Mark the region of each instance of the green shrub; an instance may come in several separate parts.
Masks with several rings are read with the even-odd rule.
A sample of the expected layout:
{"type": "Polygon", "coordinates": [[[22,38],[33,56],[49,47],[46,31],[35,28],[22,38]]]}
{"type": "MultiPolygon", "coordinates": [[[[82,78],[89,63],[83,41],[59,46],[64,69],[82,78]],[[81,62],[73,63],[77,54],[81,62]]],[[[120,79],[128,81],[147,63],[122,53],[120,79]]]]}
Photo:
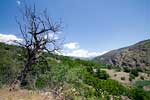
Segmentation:
{"type": "Polygon", "coordinates": [[[139,88],[144,88],[142,87],[150,85],[150,80],[145,80],[141,81],[137,81],[132,85],[139,88]]]}
{"type": "Polygon", "coordinates": [[[129,77],[129,81],[132,81],[132,79],[133,78],[129,77]]]}
{"type": "Polygon", "coordinates": [[[130,79],[135,79],[135,76],[134,75],[130,73],[129,76],[130,79]]]}
{"type": "Polygon", "coordinates": [[[140,67],[138,67],[136,68],[138,72],[144,72],[144,68],[140,67]]]}
{"type": "Polygon", "coordinates": [[[139,75],[138,70],[137,69],[133,69],[129,72],[136,77],[139,75]]]}
{"type": "Polygon", "coordinates": [[[46,75],[42,75],[37,78],[39,79],[37,79],[35,84],[36,88],[41,89],[42,89],[48,86],[48,80],[49,82],[48,75],[44,74],[46,75]]]}
{"type": "Polygon", "coordinates": [[[116,72],[120,72],[121,70],[121,68],[120,67],[116,67],[115,70],[116,72]]]}
{"type": "Polygon", "coordinates": [[[125,80],[125,77],[121,77],[121,80],[125,80]]]}
{"type": "Polygon", "coordinates": [[[108,70],[109,69],[112,69],[114,67],[111,65],[107,65],[108,70]]]}
{"type": "Polygon", "coordinates": [[[147,92],[141,89],[132,89],[130,93],[132,99],[135,100],[150,100],[150,92],[147,92]]]}
{"type": "Polygon", "coordinates": [[[97,77],[100,79],[107,80],[109,78],[109,74],[107,74],[107,72],[103,70],[97,69],[96,76],[97,77]]]}
{"type": "Polygon", "coordinates": [[[86,80],[84,80],[86,84],[87,84],[95,88],[97,92],[96,91],[96,95],[100,96],[99,95],[103,92],[106,91],[110,94],[115,95],[125,95],[127,93],[127,89],[119,83],[117,81],[111,80],[101,80],[90,76],[86,76],[86,80]]]}
{"type": "Polygon", "coordinates": [[[140,79],[143,80],[144,80],[144,76],[140,76],[140,79]]]}
{"type": "MultiPolygon", "coordinates": [[[[101,65],[94,63],[90,61],[86,61],[69,57],[61,56],[50,54],[43,55],[47,57],[48,57],[48,62],[51,66],[45,66],[45,63],[41,62],[41,61],[35,65],[33,67],[30,74],[27,78],[28,80],[35,81],[35,85],[37,89],[49,88],[52,89],[60,89],[62,93],[63,91],[68,90],[68,92],[64,92],[64,95],[68,97],[69,99],[74,100],[105,100],[110,99],[110,97],[114,98],[114,100],[120,100],[119,96],[127,96],[131,98],[133,100],[150,100],[150,93],[140,89],[141,90],[132,88],[130,89],[126,87],[120,83],[114,80],[108,79],[109,75],[104,70],[100,70],[101,66],[101,65]],[[93,69],[99,69],[94,73],[93,74],[93,69]],[[56,62],[60,60],[59,64],[56,62]]],[[[24,56],[16,51],[17,50],[15,46],[7,47],[5,45],[0,44],[1,48],[0,53],[0,86],[6,84],[14,78],[15,78],[18,73],[19,72],[20,72],[22,67],[20,66],[23,64],[24,56]]],[[[137,77],[137,73],[138,72],[134,71],[130,73],[130,78],[134,79],[136,75],[137,77]]],[[[110,70],[113,67],[108,65],[108,69],[110,66],[110,70]]],[[[33,85],[33,82],[32,82],[27,85],[33,85]]]]}
{"type": "Polygon", "coordinates": [[[7,84],[13,79],[14,75],[13,71],[11,67],[11,65],[5,64],[0,64],[0,83],[3,84],[7,84]]]}
{"type": "Polygon", "coordinates": [[[125,72],[129,73],[130,71],[131,70],[127,67],[125,67],[123,68],[124,72],[125,72]]]}

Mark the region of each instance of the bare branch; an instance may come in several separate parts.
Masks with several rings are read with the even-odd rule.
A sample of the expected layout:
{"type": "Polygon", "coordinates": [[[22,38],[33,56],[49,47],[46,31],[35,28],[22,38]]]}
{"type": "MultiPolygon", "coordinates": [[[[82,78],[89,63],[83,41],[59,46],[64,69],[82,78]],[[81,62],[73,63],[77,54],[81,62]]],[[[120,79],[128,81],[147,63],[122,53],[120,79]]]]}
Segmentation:
{"type": "Polygon", "coordinates": [[[19,26],[20,31],[21,35],[22,33],[23,41],[19,42],[20,41],[16,41],[14,42],[20,45],[20,46],[25,48],[26,49],[27,59],[26,57],[26,62],[22,71],[21,74],[18,79],[22,79],[20,81],[22,82],[26,77],[27,73],[29,73],[29,71],[34,63],[41,57],[44,59],[43,54],[44,51],[46,51],[49,53],[53,53],[59,50],[60,48],[60,47],[59,43],[60,39],[55,39],[55,35],[60,31],[61,27],[61,23],[55,23],[51,20],[46,11],[46,9],[42,14],[35,12],[37,11],[35,6],[35,4],[33,8],[25,4],[24,7],[24,8],[21,13],[23,16],[23,21],[22,25],[21,22],[17,21],[18,26],[19,26]],[[52,36],[49,35],[52,34],[52,36]]]}

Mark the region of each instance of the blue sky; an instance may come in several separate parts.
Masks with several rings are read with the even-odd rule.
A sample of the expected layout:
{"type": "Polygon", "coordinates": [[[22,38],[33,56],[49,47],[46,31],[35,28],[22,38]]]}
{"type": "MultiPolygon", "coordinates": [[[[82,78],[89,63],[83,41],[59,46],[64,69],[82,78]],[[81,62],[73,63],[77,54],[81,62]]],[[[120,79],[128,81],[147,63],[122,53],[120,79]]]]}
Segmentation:
{"type": "MultiPolygon", "coordinates": [[[[39,11],[45,9],[43,8],[47,8],[49,15],[52,16],[53,20],[58,21],[60,18],[63,22],[63,26],[64,26],[63,32],[65,36],[66,41],[65,42],[70,44],[73,48],[68,48],[68,46],[64,46],[67,50],[66,52],[71,54],[75,53],[74,55],[86,52],[85,55],[89,53],[95,53],[95,55],[107,51],[130,45],[143,40],[150,38],[150,0],[31,0],[27,0],[27,3],[32,5],[34,3],[39,11]]],[[[19,35],[19,31],[17,25],[15,21],[15,16],[19,16],[19,13],[17,7],[20,7],[22,5],[22,1],[14,0],[1,0],[0,3],[0,33],[5,34],[12,34],[17,36],[19,35]]]]}

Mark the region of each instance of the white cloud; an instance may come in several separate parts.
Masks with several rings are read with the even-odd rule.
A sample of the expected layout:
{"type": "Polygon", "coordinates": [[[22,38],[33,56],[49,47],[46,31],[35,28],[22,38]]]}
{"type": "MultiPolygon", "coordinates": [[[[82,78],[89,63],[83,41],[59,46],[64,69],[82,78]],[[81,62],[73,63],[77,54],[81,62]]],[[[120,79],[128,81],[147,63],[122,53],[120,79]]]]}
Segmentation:
{"type": "Polygon", "coordinates": [[[21,2],[22,1],[18,0],[16,1],[19,6],[21,3],[21,2]]]}
{"type": "Polygon", "coordinates": [[[108,51],[100,52],[91,52],[85,49],[82,49],[79,44],[80,43],[74,42],[69,42],[71,43],[64,44],[64,50],[62,50],[62,55],[76,57],[81,57],[85,58],[94,57],[101,55],[107,52],[108,51]]]}
{"type": "Polygon", "coordinates": [[[0,32],[0,42],[3,42],[9,44],[14,44],[14,41],[22,41],[22,39],[15,36],[16,35],[8,34],[1,34],[0,32]]]}
{"type": "MultiPolygon", "coordinates": [[[[85,58],[98,56],[103,54],[107,52],[108,51],[100,52],[91,52],[87,50],[83,49],[81,49],[79,43],[75,42],[70,42],[72,43],[68,43],[63,46],[67,49],[66,50],[62,50],[62,53],[58,53],[66,56],[78,57],[82,57],[85,58]]],[[[14,41],[24,41],[20,38],[19,38],[12,34],[1,34],[0,32],[0,42],[3,42],[9,44],[14,44],[14,41]]],[[[56,38],[58,38],[57,36],[56,38]]],[[[51,35],[50,36],[51,38],[51,35]]]]}
{"type": "Polygon", "coordinates": [[[107,52],[108,51],[100,52],[89,52],[88,50],[80,49],[76,49],[78,50],[73,50],[70,52],[63,53],[63,55],[75,57],[84,57],[82,58],[95,57],[101,55],[107,52]]]}
{"type": "Polygon", "coordinates": [[[78,49],[80,47],[78,43],[74,42],[69,42],[71,43],[64,44],[64,47],[68,49],[78,49]]]}
{"type": "Polygon", "coordinates": [[[51,32],[51,33],[46,34],[44,37],[45,39],[49,38],[50,39],[55,39],[55,40],[59,39],[58,35],[55,34],[51,32]]]}

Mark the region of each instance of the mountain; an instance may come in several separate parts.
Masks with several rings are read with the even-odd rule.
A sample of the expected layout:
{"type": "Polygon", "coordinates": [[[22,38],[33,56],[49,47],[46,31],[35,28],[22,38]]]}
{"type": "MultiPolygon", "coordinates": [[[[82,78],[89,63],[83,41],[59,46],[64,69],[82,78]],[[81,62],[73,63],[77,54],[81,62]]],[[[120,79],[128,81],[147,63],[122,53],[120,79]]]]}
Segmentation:
{"type": "Polygon", "coordinates": [[[146,67],[150,66],[150,39],[146,40],[145,40],[130,46],[122,48],[115,50],[113,50],[105,54],[94,58],[93,61],[100,63],[109,64],[116,66],[121,66],[136,67],[146,67]]]}

